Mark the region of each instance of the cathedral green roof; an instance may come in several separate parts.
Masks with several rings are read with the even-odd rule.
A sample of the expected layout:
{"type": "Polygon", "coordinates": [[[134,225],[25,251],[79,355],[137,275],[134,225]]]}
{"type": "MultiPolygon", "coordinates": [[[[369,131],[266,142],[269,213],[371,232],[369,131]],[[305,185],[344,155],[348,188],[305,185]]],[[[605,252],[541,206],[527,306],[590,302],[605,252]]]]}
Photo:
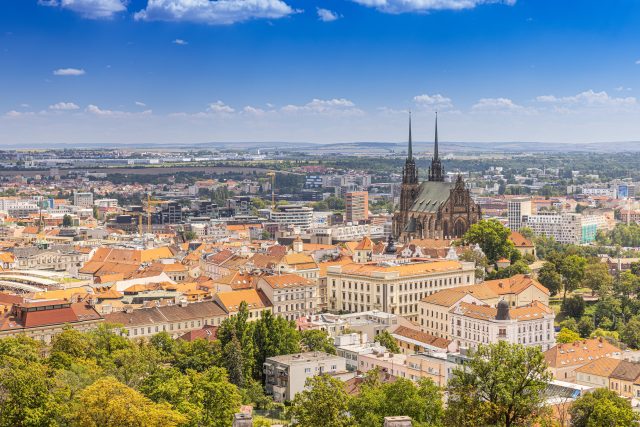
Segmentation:
{"type": "Polygon", "coordinates": [[[426,181],[421,184],[419,188],[419,192],[410,210],[412,212],[426,212],[433,213],[437,212],[439,207],[449,199],[450,195],[450,190],[454,189],[456,183],[431,181],[426,181]]]}

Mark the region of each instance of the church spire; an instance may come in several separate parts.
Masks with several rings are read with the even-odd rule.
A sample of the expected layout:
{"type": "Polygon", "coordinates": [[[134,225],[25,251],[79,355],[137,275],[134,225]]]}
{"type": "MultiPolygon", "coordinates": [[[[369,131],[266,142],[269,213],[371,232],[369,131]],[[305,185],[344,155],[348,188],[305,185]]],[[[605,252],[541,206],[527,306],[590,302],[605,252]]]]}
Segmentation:
{"type": "Polygon", "coordinates": [[[412,159],[412,134],[411,115],[411,111],[409,111],[409,129],[408,148],[408,159],[412,159]]]}
{"type": "Polygon", "coordinates": [[[431,165],[429,168],[428,181],[444,182],[444,169],[441,162],[439,158],[438,136],[437,117],[437,113],[436,111],[435,124],[435,131],[434,150],[434,154],[432,158],[431,165]]]}
{"type": "Polygon", "coordinates": [[[438,121],[437,110],[435,113],[435,134],[434,153],[434,159],[438,160],[439,159],[438,146],[438,121]]]}
{"type": "Polygon", "coordinates": [[[409,133],[408,144],[407,157],[405,161],[405,165],[403,169],[403,183],[410,184],[416,184],[418,181],[418,173],[414,157],[413,159],[412,144],[412,133],[411,116],[411,112],[409,112],[409,133]]]}

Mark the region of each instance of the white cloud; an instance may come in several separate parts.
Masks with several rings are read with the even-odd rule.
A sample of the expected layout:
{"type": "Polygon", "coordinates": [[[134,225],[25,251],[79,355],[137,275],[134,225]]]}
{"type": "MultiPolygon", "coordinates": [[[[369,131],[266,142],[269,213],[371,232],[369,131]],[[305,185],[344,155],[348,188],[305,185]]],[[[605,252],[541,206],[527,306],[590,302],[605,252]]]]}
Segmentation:
{"type": "Polygon", "coordinates": [[[3,117],[12,119],[21,118],[27,116],[32,116],[35,114],[32,112],[22,112],[14,110],[13,110],[6,112],[3,117]]]}
{"type": "Polygon", "coordinates": [[[637,104],[637,101],[635,97],[612,97],[604,91],[596,92],[590,89],[573,96],[557,97],[553,95],[545,95],[536,97],[536,101],[542,103],[558,105],[570,107],[572,106],[583,107],[616,107],[633,106],[637,104]]]}
{"type": "Polygon", "coordinates": [[[288,113],[307,112],[305,113],[322,114],[349,115],[361,115],[365,113],[358,108],[356,108],[353,102],[344,98],[335,98],[327,100],[319,99],[314,99],[306,104],[302,105],[296,105],[290,104],[282,107],[281,111],[288,113]]]}
{"type": "Polygon", "coordinates": [[[296,12],[282,0],[218,0],[214,1],[208,0],[148,0],[147,7],[134,15],[136,20],[159,21],[174,21],[191,22],[214,25],[226,25],[256,19],[275,19],[287,16],[296,12]]]}
{"type": "Polygon", "coordinates": [[[510,99],[500,97],[502,98],[484,98],[480,99],[477,103],[472,106],[472,111],[479,112],[513,112],[524,111],[525,108],[515,103],[510,99]]]}
{"type": "Polygon", "coordinates": [[[103,117],[115,117],[117,118],[133,116],[148,116],[152,114],[152,110],[146,110],[138,113],[134,113],[122,111],[114,110],[103,109],[93,104],[89,104],[85,110],[87,112],[96,116],[103,117]]]}
{"type": "Polygon", "coordinates": [[[499,4],[514,5],[517,0],[351,0],[357,3],[366,6],[375,8],[380,11],[393,14],[411,12],[425,12],[437,10],[456,10],[471,9],[484,4],[499,4]]]}
{"type": "Polygon", "coordinates": [[[333,21],[338,20],[341,16],[335,12],[332,11],[327,9],[317,7],[317,11],[318,19],[324,22],[329,22],[333,21]]]}
{"type": "Polygon", "coordinates": [[[636,59],[635,64],[640,65],[640,59],[638,60],[637,61],[636,59]]]}
{"type": "Polygon", "coordinates": [[[188,43],[187,41],[178,38],[178,39],[173,40],[172,43],[178,45],[187,45],[188,43]]]}
{"type": "Polygon", "coordinates": [[[72,68],[60,68],[62,69],[57,69],[53,71],[53,74],[57,76],[80,76],[86,74],[86,73],[84,69],[72,68]]]}
{"type": "Polygon", "coordinates": [[[146,104],[140,101],[135,101],[135,105],[141,107],[146,107],[146,104]]]}
{"type": "Polygon", "coordinates": [[[266,112],[265,110],[257,107],[250,106],[246,106],[243,108],[243,112],[247,114],[250,114],[258,116],[264,115],[266,112]]]}
{"type": "Polygon", "coordinates": [[[430,107],[430,108],[443,110],[448,109],[454,107],[451,99],[440,94],[428,95],[430,94],[421,94],[423,95],[418,95],[413,98],[414,102],[420,106],[430,107]]]}
{"type": "Polygon", "coordinates": [[[80,107],[76,104],[72,102],[59,102],[57,103],[49,106],[48,108],[51,110],[63,111],[78,110],[80,107]]]}
{"type": "Polygon", "coordinates": [[[38,4],[51,7],[59,7],[71,10],[88,19],[109,19],[118,13],[126,11],[126,6],[127,0],[39,0],[38,4]]]}
{"type": "Polygon", "coordinates": [[[209,104],[207,111],[216,114],[222,113],[223,114],[231,114],[235,112],[235,109],[227,105],[223,102],[219,100],[214,103],[209,104]]]}

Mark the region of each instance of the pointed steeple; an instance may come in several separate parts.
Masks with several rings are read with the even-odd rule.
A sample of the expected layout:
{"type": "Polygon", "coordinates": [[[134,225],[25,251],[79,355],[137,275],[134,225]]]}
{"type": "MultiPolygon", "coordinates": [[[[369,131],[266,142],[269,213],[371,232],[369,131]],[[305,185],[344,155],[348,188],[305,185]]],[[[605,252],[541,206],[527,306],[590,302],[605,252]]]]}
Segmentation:
{"type": "Polygon", "coordinates": [[[438,147],[438,121],[437,110],[435,113],[435,134],[434,153],[434,159],[438,159],[439,158],[438,147]]]}
{"type": "Polygon", "coordinates": [[[444,182],[444,169],[441,162],[439,158],[438,135],[438,130],[437,113],[436,111],[435,124],[435,131],[434,150],[434,154],[432,158],[431,165],[429,168],[428,181],[444,182]]]}
{"type": "Polygon", "coordinates": [[[411,111],[409,111],[409,129],[408,148],[408,159],[412,159],[412,134],[411,115],[411,111]]]}

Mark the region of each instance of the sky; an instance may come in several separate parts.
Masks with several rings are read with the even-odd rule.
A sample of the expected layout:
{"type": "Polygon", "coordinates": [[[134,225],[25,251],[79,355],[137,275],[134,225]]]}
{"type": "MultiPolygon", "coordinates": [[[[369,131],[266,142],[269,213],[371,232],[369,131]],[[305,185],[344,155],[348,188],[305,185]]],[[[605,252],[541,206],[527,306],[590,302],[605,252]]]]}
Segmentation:
{"type": "Polygon", "coordinates": [[[406,141],[408,111],[412,110],[414,140],[432,141],[434,111],[438,111],[440,141],[494,142],[499,141],[572,142],[640,141],[640,0],[109,0],[0,0],[0,145],[95,144],[133,144],[267,141],[293,145],[297,142],[406,141]]]}

